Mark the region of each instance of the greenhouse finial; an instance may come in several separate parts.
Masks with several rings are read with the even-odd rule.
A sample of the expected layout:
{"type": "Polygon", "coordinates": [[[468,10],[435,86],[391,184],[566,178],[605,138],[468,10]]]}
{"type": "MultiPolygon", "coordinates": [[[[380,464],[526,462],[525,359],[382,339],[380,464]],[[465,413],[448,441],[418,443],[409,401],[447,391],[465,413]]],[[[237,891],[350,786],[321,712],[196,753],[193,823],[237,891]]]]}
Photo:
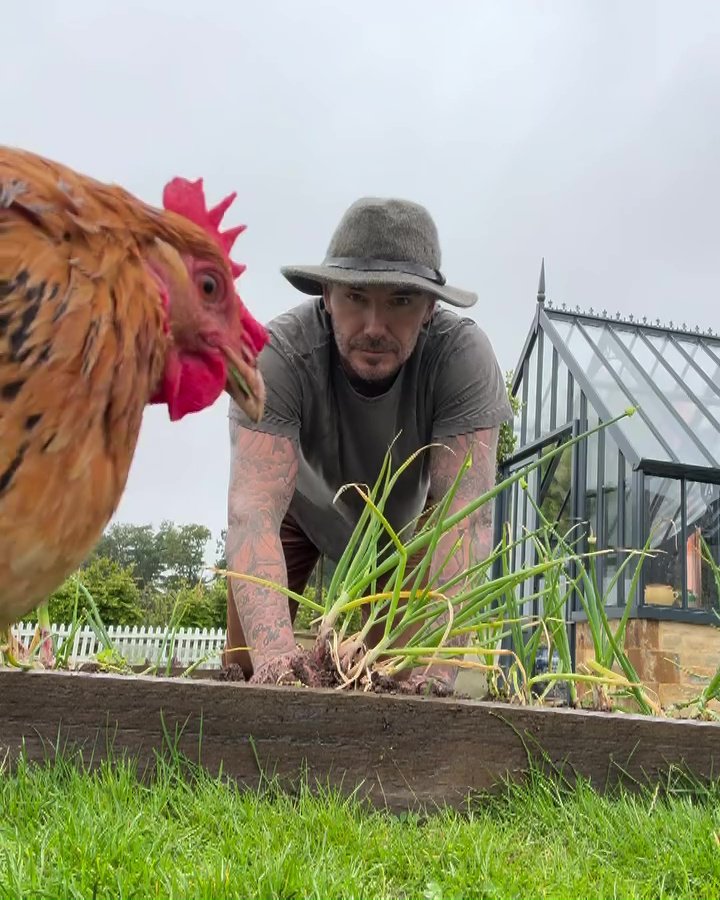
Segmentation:
{"type": "Polygon", "coordinates": [[[538,287],[537,302],[544,305],[545,297],[545,271],[544,256],[542,259],[538,287]]]}

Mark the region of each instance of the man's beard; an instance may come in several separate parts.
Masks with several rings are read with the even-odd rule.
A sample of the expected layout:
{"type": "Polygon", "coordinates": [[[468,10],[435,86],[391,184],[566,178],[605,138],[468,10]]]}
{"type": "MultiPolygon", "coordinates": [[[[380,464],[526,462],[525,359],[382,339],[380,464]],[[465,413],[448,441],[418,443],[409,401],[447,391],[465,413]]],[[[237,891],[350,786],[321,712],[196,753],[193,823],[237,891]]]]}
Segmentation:
{"type": "Polygon", "coordinates": [[[335,347],[341,365],[348,379],[360,392],[375,395],[383,392],[391,386],[405,361],[396,356],[392,370],[388,372],[382,365],[374,367],[369,364],[364,367],[362,373],[355,369],[350,359],[350,355],[353,351],[362,350],[373,352],[384,352],[395,353],[399,349],[397,344],[383,339],[376,340],[365,338],[352,341],[339,340],[335,331],[335,347]]]}

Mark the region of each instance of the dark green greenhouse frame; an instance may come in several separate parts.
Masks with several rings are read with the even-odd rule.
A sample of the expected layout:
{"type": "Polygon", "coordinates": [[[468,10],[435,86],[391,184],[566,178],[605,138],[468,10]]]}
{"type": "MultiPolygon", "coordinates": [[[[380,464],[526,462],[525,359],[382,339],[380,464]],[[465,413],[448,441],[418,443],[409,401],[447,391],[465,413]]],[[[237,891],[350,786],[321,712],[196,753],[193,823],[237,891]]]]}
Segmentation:
{"type": "MultiPolygon", "coordinates": [[[[595,535],[597,549],[612,551],[598,557],[598,580],[608,589],[627,548],[641,549],[652,531],[652,548],[663,552],[645,560],[636,594],[630,598],[631,565],[606,598],[608,615],[619,615],[630,601],[633,617],[667,619],[720,625],[717,586],[701,553],[709,553],[720,563],[720,335],[674,323],[669,324],[554,305],[545,298],[543,263],[535,317],[514,373],[511,391],[523,404],[515,420],[516,449],[502,465],[501,477],[538,458],[544,450],[634,407],[637,412],[560,454],[531,474],[526,492],[517,484],[499,496],[495,514],[496,538],[505,522],[514,537],[536,526],[537,516],[527,492],[559,528],[577,537],[595,535]]],[[[530,546],[518,548],[515,565],[529,562],[530,546]]],[[[569,611],[573,619],[581,618],[576,596],[569,611]]]]}

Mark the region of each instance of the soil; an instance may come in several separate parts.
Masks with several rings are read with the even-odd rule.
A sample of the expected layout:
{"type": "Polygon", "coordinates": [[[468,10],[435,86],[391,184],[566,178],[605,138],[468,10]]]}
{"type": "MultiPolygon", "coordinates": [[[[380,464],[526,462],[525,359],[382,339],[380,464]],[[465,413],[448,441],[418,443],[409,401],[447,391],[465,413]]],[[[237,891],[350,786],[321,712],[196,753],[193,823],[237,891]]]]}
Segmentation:
{"type": "Polygon", "coordinates": [[[76,670],[83,673],[91,674],[95,674],[104,671],[102,667],[99,663],[90,661],[81,664],[76,670]]]}
{"type": "Polygon", "coordinates": [[[395,679],[375,673],[372,678],[372,685],[370,689],[375,693],[384,694],[396,694],[422,696],[445,697],[467,700],[473,699],[470,695],[457,692],[434,679],[425,679],[414,681],[395,679]]]}
{"type": "MultiPolygon", "coordinates": [[[[342,686],[343,682],[330,650],[328,641],[319,637],[310,650],[298,646],[295,652],[273,660],[253,675],[248,683],[256,685],[264,684],[302,686],[314,688],[330,688],[342,686]]],[[[431,678],[398,679],[375,672],[370,674],[370,685],[366,676],[355,683],[351,689],[374,692],[380,694],[394,694],[471,699],[469,695],[457,693],[436,680],[431,678]]],[[[232,665],[221,669],[216,678],[222,681],[246,681],[241,666],[232,665]]],[[[348,642],[341,651],[341,665],[348,668],[360,649],[348,642]]]]}
{"type": "Polygon", "coordinates": [[[220,681],[238,682],[242,682],[246,681],[244,672],[241,666],[236,664],[232,664],[224,667],[217,673],[213,672],[212,677],[220,681]]]}

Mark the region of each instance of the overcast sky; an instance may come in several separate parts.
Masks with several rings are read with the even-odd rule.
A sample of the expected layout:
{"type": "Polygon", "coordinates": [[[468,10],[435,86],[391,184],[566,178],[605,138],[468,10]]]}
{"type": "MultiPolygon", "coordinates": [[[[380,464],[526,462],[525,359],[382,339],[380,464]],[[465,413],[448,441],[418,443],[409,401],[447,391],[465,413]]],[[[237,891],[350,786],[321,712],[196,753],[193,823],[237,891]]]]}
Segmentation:
{"type": "MultiPolygon", "coordinates": [[[[576,0],[545,2],[457,0],[364,0],[353,4],[329,0],[227,0],[127,0],[120,4],[81,0],[14,2],[4,4],[0,66],[3,118],[1,141],[58,159],[90,175],[121,184],[148,202],[159,203],[163,185],[172,176],[204,177],[210,201],[239,191],[227,223],[247,223],[233,256],[249,266],[238,287],[250,310],[264,322],[302,299],[278,273],[284,263],[321,263],[332,231],[347,205],[362,195],[402,196],[425,204],[438,224],[448,282],[478,292],[481,300],[470,313],[490,335],[503,369],[514,367],[533,315],[540,259],[546,257],[548,295],[553,301],[720,328],[720,2],[576,0]]],[[[202,522],[217,535],[225,523],[228,462],[227,405],[224,396],[214,408],[172,425],[163,409],[148,408],[131,474],[117,518],[135,523],[202,522]]]]}

